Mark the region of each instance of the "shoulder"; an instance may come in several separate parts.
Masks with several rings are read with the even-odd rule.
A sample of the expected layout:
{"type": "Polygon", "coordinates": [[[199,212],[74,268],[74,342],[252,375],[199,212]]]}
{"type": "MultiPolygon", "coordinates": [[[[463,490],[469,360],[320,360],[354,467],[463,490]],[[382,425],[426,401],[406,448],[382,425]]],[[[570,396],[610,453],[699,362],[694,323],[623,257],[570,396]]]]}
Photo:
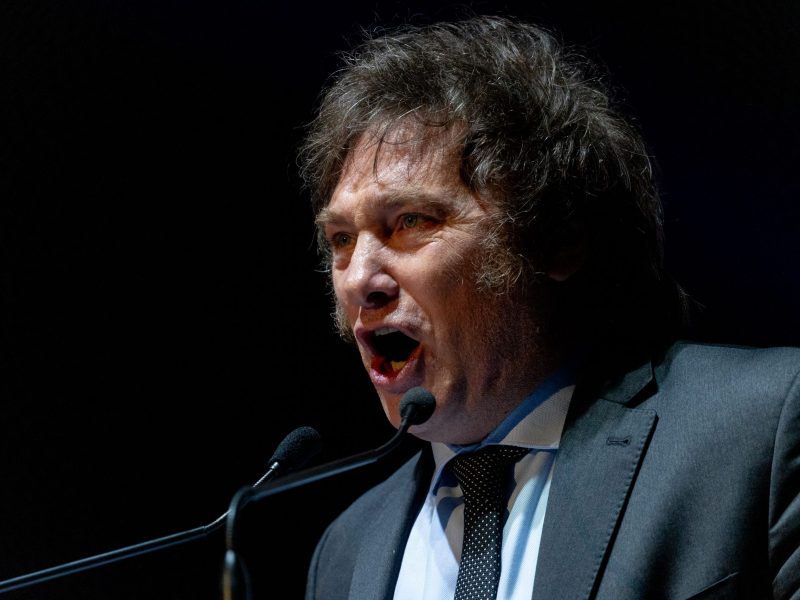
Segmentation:
{"type": "Polygon", "coordinates": [[[370,562],[386,554],[386,548],[399,541],[399,537],[413,513],[414,504],[420,490],[428,488],[422,484],[427,474],[429,480],[428,452],[422,451],[410,459],[385,480],[362,494],[329,525],[317,545],[310,565],[306,598],[323,597],[327,599],[346,597],[356,565],[360,561],[370,562]],[[375,556],[364,557],[364,548],[369,548],[375,556]]]}
{"type": "Polygon", "coordinates": [[[383,525],[380,515],[392,513],[395,518],[401,518],[404,511],[413,504],[420,487],[429,482],[430,475],[429,460],[429,452],[423,451],[416,454],[395,471],[386,479],[368,490],[358,497],[341,513],[328,526],[325,538],[336,547],[343,548],[358,542],[355,538],[375,534],[383,525]]]}
{"type": "Polygon", "coordinates": [[[674,427],[681,435],[700,430],[713,432],[717,442],[730,437],[731,444],[745,446],[744,438],[769,448],[781,430],[785,430],[800,412],[800,348],[788,347],[760,348],[727,345],[678,342],[668,350],[661,361],[654,363],[655,393],[644,400],[639,406],[655,409],[659,415],[660,429],[674,427]]]}
{"type": "Polygon", "coordinates": [[[800,347],[787,346],[769,347],[757,347],[741,345],[713,343],[704,343],[681,340],[674,343],[667,351],[665,355],[669,361],[702,360],[733,364],[745,364],[762,363],[766,365],[785,366],[793,366],[795,370],[800,364],[800,347]]]}
{"type": "Polygon", "coordinates": [[[760,348],[730,345],[686,342],[681,341],[672,346],[655,366],[654,371],[660,385],[685,385],[720,391],[726,390],[739,396],[757,390],[762,393],[786,394],[790,386],[795,383],[800,373],[800,347],[782,347],[760,348]]]}
{"type": "Polygon", "coordinates": [[[333,521],[330,528],[334,530],[338,528],[352,532],[351,527],[357,525],[359,529],[363,529],[364,519],[397,502],[398,493],[407,492],[413,488],[417,470],[423,461],[421,453],[417,453],[383,481],[365,492],[360,496],[333,521]]]}

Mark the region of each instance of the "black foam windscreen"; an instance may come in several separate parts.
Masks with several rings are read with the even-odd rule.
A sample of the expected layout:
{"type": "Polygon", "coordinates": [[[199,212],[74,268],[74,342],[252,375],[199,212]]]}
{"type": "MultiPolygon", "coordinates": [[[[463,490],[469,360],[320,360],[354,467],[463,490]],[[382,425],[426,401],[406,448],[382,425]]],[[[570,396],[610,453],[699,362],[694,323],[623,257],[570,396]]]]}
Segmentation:
{"type": "Polygon", "coordinates": [[[307,462],[321,450],[322,443],[320,434],[312,427],[304,426],[296,429],[286,436],[276,449],[269,463],[280,462],[282,472],[293,471],[304,466],[307,462]]]}
{"type": "Polygon", "coordinates": [[[409,419],[409,425],[418,425],[428,420],[433,413],[435,409],[436,400],[432,393],[428,390],[422,387],[414,387],[407,391],[401,400],[400,405],[400,415],[402,420],[409,419]]]}

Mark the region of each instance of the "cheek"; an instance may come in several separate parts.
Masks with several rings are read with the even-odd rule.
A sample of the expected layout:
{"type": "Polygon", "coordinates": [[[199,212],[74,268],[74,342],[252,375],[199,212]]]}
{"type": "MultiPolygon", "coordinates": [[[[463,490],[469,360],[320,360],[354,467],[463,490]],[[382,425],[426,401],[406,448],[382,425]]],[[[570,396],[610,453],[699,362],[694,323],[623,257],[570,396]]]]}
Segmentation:
{"type": "Polygon", "coordinates": [[[448,301],[453,302],[456,298],[453,294],[458,293],[461,288],[469,289],[476,280],[476,274],[479,264],[480,249],[478,245],[465,240],[460,243],[456,240],[440,240],[437,244],[429,246],[424,255],[418,257],[413,270],[410,274],[411,280],[417,282],[417,286],[432,294],[447,295],[448,301]]]}
{"type": "Polygon", "coordinates": [[[334,272],[331,281],[331,286],[333,293],[333,299],[335,303],[337,314],[337,318],[341,319],[344,316],[348,314],[347,296],[344,292],[342,285],[342,280],[343,276],[334,272]]]}

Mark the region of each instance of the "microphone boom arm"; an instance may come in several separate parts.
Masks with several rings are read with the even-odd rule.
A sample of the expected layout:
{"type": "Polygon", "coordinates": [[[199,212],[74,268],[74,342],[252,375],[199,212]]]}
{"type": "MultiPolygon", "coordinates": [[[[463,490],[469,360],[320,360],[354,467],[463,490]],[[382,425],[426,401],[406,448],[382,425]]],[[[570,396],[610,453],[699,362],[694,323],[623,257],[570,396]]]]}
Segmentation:
{"type": "MultiPolygon", "coordinates": [[[[145,554],[205,537],[222,528],[229,516],[227,511],[209,524],[98,554],[0,581],[0,594],[97,567],[145,554]]],[[[313,443],[319,434],[310,428],[299,428],[284,439],[270,462],[269,470],[252,485],[257,486],[280,473],[282,468],[297,466],[298,461],[308,458],[307,453],[318,450],[313,443]]]]}
{"type": "Polygon", "coordinates": [[[253,486],[246,488],[247,496],[247,501],[255,501],[310,483],[349,471],[360,467],[375,463],[397,447],[402,442],[409,425],[400,428],[391,439],[381,446],[350,457],[336,460],[314,467],[290,474],[270,482],[265,483],[259,486],[253,486]]]}
{"type": "Polygon", "coordinates": [[[260,500],[275,494],[377,462],[401,444],[404,436],[411,426],[421,424],[429,419],[435,408],[435,399],[429,391],[420,386],[407,391],[400,404],[401,423],[393,437],[381,446],[352,456],[332,461],[328,463],[289,474],[271,481],[240,489],[232,500],[227,516],[228,528],[226,536],[229,548],[233,547],[234,529],[237,512],[246,503],[260,500]]]}
{"type": "Polygon", "coordinates": [[[227,512],[211,523],[203,526],[114,550],[30,573],[0,582],[0,594],[24,587],[122,560],[208,536],[224,524],[227,512]]]}

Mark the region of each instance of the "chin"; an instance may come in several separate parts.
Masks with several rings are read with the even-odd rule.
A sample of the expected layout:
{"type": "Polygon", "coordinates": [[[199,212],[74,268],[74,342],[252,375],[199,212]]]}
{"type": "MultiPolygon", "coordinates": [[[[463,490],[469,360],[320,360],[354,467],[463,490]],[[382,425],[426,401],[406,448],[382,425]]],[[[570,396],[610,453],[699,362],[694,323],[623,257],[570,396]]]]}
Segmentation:
{"type": "Polygon", "coordinates": [[[441,427],[441,420],[438,414],[434,413],[425,423],[413,426],[409,429],[409,433],[424,441],[433,442],[452,443],[446,427],[441,427]]]}
{"type": "Polygon", "coordinates": [[[400,416],[399,407],[400,397],[397,398],[391,397],[387,399],[383,394],[379,394],[380,399],[386,418],[394,428],[398,429],[401,421],[400,416]]]}
{"type": "Polygon", "coordinates": [[[432,432],[426,424],[412,426],[409,430],[409,434],[410,434],[419,439],[428,442],[436,442],[441,440],[436,439],[434,432],[432,432]]]}

